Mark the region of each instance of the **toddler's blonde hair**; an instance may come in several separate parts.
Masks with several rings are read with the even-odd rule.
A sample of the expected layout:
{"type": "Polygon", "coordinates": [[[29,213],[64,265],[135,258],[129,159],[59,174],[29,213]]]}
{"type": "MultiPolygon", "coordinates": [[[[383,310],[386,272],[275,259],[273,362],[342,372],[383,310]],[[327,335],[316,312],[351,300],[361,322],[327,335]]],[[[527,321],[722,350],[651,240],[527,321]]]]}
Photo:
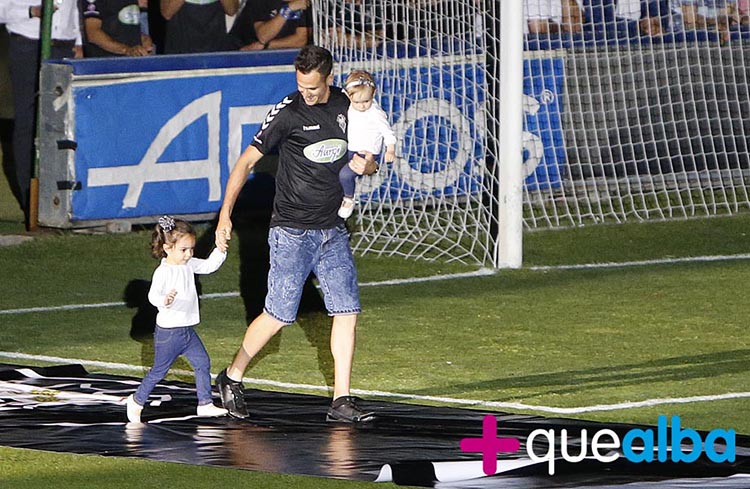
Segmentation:
{"type": "Polygon", "coordinates": [[[344,84],[344,89],[347,94],[350,95],[357,93],[367,88],[371,89],[374,93],[376,89],[374,78],[370,73],[364,70],[353,70],[347,77],[344,84]]]}

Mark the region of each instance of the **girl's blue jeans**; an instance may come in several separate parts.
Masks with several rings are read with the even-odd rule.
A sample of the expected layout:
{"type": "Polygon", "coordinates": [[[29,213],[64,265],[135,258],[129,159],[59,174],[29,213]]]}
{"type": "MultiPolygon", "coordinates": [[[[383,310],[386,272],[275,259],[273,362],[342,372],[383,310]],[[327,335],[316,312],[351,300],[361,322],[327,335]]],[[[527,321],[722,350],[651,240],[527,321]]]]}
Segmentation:
{"type": "Polygon", "coordinates": [[[184,355],[194,369],[195,380],[198,400],[198,405],[212,404],[210,369],[210,359],[204,345],[192,326],[188,327],[162,328],[157,325],[154,334],[154,364],[142,381],[134,396],[135,401],[141,406],[145,405],[150,394],[158,382],[162,381],[166,376],[170,367],[180,355],[184,355]]]}

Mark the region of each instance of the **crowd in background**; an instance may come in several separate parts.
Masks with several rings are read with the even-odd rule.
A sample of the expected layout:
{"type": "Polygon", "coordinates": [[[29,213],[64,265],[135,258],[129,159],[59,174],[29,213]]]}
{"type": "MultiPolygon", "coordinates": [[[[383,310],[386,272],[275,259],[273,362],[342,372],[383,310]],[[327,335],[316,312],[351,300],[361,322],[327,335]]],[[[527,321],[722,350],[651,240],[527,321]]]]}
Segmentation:
{"type": "MultiPolygon", "coordinates": [[[[312,0],[53,0],[51,58],[137,56],[299,48],[311,42],[313,37],[312,0]]],[[[544,37],[583,36],[605,39],[624,36],[628,39],[652,39],[698,32],[709,33],[725,44],[734,32],[749,30],[750,0],[524,0],[525,30],[528,39],[544,37]]],[[[316,6],[322,9],[329,24],[321,26],[322,38],[331,37],[354,48],[374,49],[386,38],[418,43],[439,37],[471,43],[476,41],[465,36],[497,35],[498,0],[416,0],[393,2],[374,0],[324,0],[316,6]]],[[[0,5],[0,23],[5,25],[8,35],[8,60],[15,116],[12,143],[14,155],[14,191],[28,218],[29,184],[34,157],[35,109],[38,80],[42,7],[41,0],[1,0],[0,5]]]]}
{"type": "Polygon", "coordinates": [[[78,0],[83,26],[84,56],[118,55],[137,56],[152,54],[178,54],[294,48],[299,48],[309,43],[312,37],[312,20],[310,15],[309,0],[293,0],[289,2],[280,0],[163,0],[116,0],[78,0]],[[103,44],[114,40],[109,49],[103,44]],[[122,15],[126,8],[131,15],[122,15]],[[101,48],[109,52],[101,54],[101,48]]]}
{"type": "MultiPolygon", "coordinates": [[[[54,0],[53,39],[74,41],[83,48],[73,55],[80,57],[129,56],[299,48],[311,42],[313,25],[310,0],[54,0]]],[[[750,0],[524,0],[526,35],[545,35],[612,32],[617,31],[639,36],[659,36],[664,34],[697,30],[713,31],[727,35],[730,30],[750,23],[750,0]]],[[[365,47],[374,47],[384,35],[397,39],[416,39],[452,32],[452,24],[476,21],[464,18],[456,8],[467,0],[407,0],[403,2],[390,2],[355,0],[325,0],[322,5],[327,11],[331,24],[323,29],[355,38],[365,47]],[[360,30],[369,31],[360,37],[360,30]]],[[[9,33],[33,39],[38,37],[38,19],[41,15],[41,0],[5,0],[0,7],[0,22],[5,22],[9,33]]],[[[498,0],[486,0],[484,6],[487,11],[499,12],[498,0]]]]}
{"type": "Polygon", "coordinates": [[[610,38],[618,34],[632,37],[659,36],[696,31],[716,32],[722,41],[728,40],[730,30],[746,26],[750,23],[749,0],[526,0],[527,4],[526,14],[528,23],[526,29],[526,34],[546,34],[567,33],[574,34],[588,32],[595,34],[610,33],[610,38]]]}
{"type": "MultiPolygon", "coordinates": [[[[153,54],[181,54],[239,50],[258,50],[302,47],[310,42],[312,37],[312,23],[308,0],[130,0],[53,0],[52,42],[73,41],[78,48],[72,53],[65,53],[67,57],[142,56],[153,54]]],[[[10,36],[21,36],[31,40],[39,40],[42,9],[41,0],[5,0],[0,7],[0,23],[4,23],[10,36]]]]}

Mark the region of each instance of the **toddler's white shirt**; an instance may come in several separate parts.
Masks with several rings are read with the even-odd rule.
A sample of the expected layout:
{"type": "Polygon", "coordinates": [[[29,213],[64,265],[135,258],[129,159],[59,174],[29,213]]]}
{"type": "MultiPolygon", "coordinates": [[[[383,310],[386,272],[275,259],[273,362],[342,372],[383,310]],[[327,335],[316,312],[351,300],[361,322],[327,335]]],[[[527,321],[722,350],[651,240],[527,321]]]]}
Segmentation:
{"type": "Polygon", "coordinates": [[[209,274],[214,272],[223,264],[227,255],[216,247],[207,259],[192,258],[184,265],[173,265],[166,263],[166,259],[162,259],[160,266],[154,272],[151,287],[148,294],[149,302],[158,308],[156,322],[158,326],[165,328],[192,326],[200,322],[199,308],[197,291],[195,285],[194,274],[209,274]],[[165,307],[165,297],[173,288],[177,291],[174,301],[171,305],[165,307]]]}
{"type": "Polygon", "coordinates": [[[390,125],[386,114],[375,99],[372,105],[367,111],[357,111],[350,106],[348,113],[348,129],[347,134],[349,151],[360,152],[369,152],[375,154],[381,154],[383,145],[395,145],[396,138],[390,125]]]}

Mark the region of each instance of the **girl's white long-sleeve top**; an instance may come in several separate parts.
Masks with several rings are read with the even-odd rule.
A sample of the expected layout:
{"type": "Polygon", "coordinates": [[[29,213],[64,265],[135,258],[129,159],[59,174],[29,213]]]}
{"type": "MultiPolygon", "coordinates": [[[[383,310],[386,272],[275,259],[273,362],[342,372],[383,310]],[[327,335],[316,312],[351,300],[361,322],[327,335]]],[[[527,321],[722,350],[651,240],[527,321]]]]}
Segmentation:
{"type": "Polygon", "coordinates": [[[192,326],[200,322],[198,298],[194,276],[196,274],[209,274],[219,269],[225,260],[227,255],[218,249],[214,249],[207,259],[192,258],[184,265],[173,265],[166,263],[166,259],[162,259],[161,263],[154,272],[150,289],[148,295],[149,302],[158,308],[156,322],[158,326],[165,328],[192,326]],[[177,292],[172,304],[168,306],[164,305],[166,296],[174,288],[177,292]]]}
{"type": "Polygon", "coordinates": [[[348,137],[348,150],[356,152],[369,152],[373,154],[380,154],[384,143],[387,146],[396,145],[396,138],[394,133],[388,120],[387,115],[379,105],[377,101],[373,100],[371,107],[365,111],[358,111],[350,107],[347,114],[348,122],[347,139],[348,137]]]}

